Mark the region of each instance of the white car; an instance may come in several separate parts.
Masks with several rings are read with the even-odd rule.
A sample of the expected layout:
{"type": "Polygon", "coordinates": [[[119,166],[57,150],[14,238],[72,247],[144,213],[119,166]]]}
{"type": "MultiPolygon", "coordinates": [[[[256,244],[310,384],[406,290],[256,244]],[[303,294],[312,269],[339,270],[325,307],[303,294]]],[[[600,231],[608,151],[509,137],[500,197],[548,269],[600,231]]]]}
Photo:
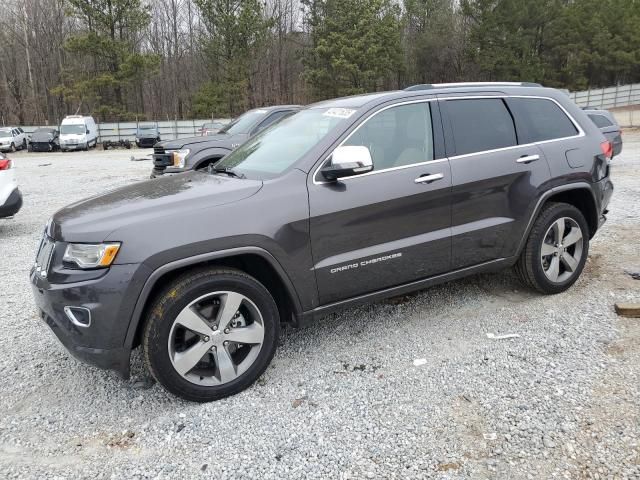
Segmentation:
{"type": "Polygon", "coordinates": [[[18,149],[26,149],[27,145],[27,137],[25,132],[19,127],[0,127],[0,151],[15,151],[18,149]]]}
{"type": "Polygon", "coordinates": [[[7,217],[14,215],[19,211],[22,205],[22,196],[16,180],[12,160],[0,153],[0,218],[7,217]]]}

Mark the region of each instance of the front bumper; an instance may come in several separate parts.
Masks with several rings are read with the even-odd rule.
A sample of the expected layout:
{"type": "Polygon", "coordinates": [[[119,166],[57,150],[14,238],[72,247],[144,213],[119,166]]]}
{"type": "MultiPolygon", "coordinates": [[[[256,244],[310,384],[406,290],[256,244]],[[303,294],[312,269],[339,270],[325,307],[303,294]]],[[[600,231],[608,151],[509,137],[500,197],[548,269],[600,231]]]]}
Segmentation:
{"type": "Polygon", "coordinates": [[[83,150],[87,148],[87,143],[74,144],[70,144],[68,143],[66,144],[61,144],[60,146],[61,150],[83,150]]]}
{"type": "Polygon", "coordinates": [[[30,145],[32,151],[37,152],[48,152],[52,151],[56,149],[56,145],[51,143],[46,142],[31,142],[30,145]]]}
{"type": "Polygon", "coordinates": [[[33,293],[39,316],[45,322],[68,351],[80,361],[105,369],[115,370],[122,378],[128,378],[130,370],[129,362],[131,347],[125,341],[131,317],[139,291],[133,277],[139,265],[113,265],[99,278],[86,281],[64,284],[52,284],[32,270],[30,277],[33,293]],[[91,311],[91,323],[87,326],[77,325],[65,314],[65,307],[81,307],[91,311]]]}
{"type": "Polygon", "coordinates": [[[3,205],[0,205],[0,218],[7,217],[14,215],[21,209],[23,203],[23,199],[20,190],[16,187],[11,193],[3,205]]]}
{"type": "Polygon", "coordinates": [[[157,138],[137,138],[136,140],[136,144],[138,147],[147,148],[153,147],[157,142],[157,138]]]}

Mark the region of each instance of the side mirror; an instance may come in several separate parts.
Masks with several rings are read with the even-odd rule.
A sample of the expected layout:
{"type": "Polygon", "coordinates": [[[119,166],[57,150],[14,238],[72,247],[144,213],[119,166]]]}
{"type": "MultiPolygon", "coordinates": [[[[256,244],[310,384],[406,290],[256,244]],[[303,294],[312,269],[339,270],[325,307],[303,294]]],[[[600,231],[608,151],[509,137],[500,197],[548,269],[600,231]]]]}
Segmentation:
{"type": "Polygon", "coordinates": [[[329,164],[323,167],[320,171],[324,178],[330,181],[335,181],[340,178],[352,176],[368,172],[373,170],[373,161],[369,149],[364,146],[340,146],[333,151],[329,164]]]}
{"type": "Polygon", "coordinates": [[[89,134],[90,133],[89,129],[86,129],[86,134],[89,134]]]}

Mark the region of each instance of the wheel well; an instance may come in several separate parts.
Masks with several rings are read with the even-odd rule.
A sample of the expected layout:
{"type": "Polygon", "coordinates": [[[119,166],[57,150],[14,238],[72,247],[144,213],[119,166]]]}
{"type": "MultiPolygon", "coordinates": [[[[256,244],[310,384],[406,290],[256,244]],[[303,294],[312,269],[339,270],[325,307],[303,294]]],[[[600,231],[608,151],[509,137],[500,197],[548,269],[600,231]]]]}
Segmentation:
{"type": "Polygon", "coordinates": [[[222,158],[222,156],[216,156],[212,157],[206,158],[198,162],[194,168],[196,170],[205,168],[210,164],[216,162],[222,158]]]}
{"type": "Polygon", "coordinates": [[[265,286],[273,297],[279,310],[281,323],[291,323],[295,310],[293,301],[281,278],[269,262],[259,255],[255,254],[243,254],[190,265],[170,271],[158,278],[147,298],[136,328],[136,332],[133,347],[139,346],[148,311],[158,293],[179,276],[191,270],[205,267],[224,266],[238,269],[252,276],[265,286]]]}
{"type": "Polygon", "coordinates": [[[552,202],[561,202],[573,205],[581,211],[587,221],[589,228],[590,237],[593,237],[598,227],[598,218],[596,205],[593,196],[589,190],[585,188],[578,188],[557,193],[548,198],[545,203],[552,202]]]}

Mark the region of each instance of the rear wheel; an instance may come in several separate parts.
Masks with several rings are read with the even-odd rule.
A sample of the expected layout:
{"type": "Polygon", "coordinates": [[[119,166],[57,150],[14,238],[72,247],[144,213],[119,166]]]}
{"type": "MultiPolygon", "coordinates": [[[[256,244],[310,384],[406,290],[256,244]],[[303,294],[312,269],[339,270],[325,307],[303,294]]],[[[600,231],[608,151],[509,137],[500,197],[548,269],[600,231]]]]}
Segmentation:
{"type": "Polygon", "coordinates": [[[12,152],[16,152],[16,147],[14,143],[12,142],[10,146],[11,153],[12,152]]]}
{"type": "Polygon", "coordinates": [[[252,277],[240,271],[232,269],[208,268],[189,273],[177,279],[160,294],[152,306],[144,328],[143,343],[146,364],[152,375],[169,391],[188,400],[200,402],[212,401],[240,392],[252,384],[267,368],[275,352],[279,336],[279,315],[275,302],[266,288],[252,277]]]}
{"type": "Polygon", "coordinates": [[[27,149],[27,143],[26,139],[23,139],[23,140],[21,148],[22,150],[27,149]]]}
{"type": "Polygon", "coordinates": [[[533,226],[526,244],[515,268],[523,283],[543,293],[553,294],[565,291],[578,279],[584,267],[587,258],[589,246],[589,232],[587,223],[582,213],[574,206],[563,203],[551,203],[544,207],[533,226]]]}

